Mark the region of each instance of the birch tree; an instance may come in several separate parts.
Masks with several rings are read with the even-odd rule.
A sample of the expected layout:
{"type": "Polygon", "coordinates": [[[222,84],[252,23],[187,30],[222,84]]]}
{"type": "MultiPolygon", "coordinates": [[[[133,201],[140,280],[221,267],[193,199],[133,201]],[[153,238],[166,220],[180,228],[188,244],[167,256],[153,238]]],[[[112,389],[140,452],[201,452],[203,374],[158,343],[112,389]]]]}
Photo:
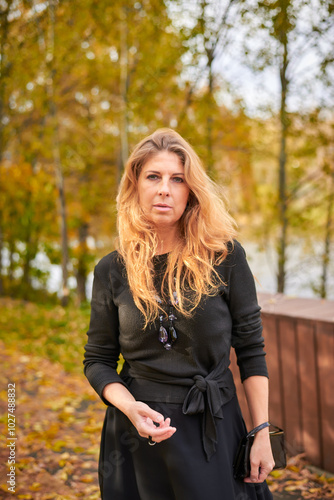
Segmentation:
{"type": "Polygon", "coordinates": [[[253,70],[262,71],[270,66],[276,69],[279,85],[279,102],[278,106],[279,124],[278,181],[277,197],[278,209],[279,232],[276,245],[278,258],[277,267],[277,292],[284,293],[286,284],[286,276],[289,218],[288,197],[291,201],[289,193],[289,138],[291,134],[291,121],[289,115],[292,110],[292,101],[297,108],[301,103],[304,108],[311,105],[310,101],[318,98],[313,92],[311,80],[316,81],[321,85],[325,71],[330,65],[333,46],[333,14],[331,1],[321,0],[311,3],[300,0],[264,0],[259,2],[250,0],[246,0],[242,13],[245,24],[252,32],[258,34],[257,44],[249,37],[245,39],[245,50],[253,70]],[[311,60],[311,64],[306,60],[305,55],[311,60]],[[254,45],[258,47],[255,51],[254,45]]]}

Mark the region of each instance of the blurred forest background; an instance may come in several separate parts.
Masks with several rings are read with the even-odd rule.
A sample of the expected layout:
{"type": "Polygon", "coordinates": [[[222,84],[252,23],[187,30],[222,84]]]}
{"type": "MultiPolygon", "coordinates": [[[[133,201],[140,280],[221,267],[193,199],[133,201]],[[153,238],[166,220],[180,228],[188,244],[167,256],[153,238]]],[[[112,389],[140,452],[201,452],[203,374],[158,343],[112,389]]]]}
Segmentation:
{"type": "MultiPolygon", "coordinates": [[[[303,294],[334,299],[334,0],[0,0],[0,337],[1,385],[17,384],[16,419],[19,451],[16,462],[17,498],[45,500],[99,499],[96,469],[104,408],[82,375],[82,358],[88,324],[91,275],[95,263],[115,247],[116,194],[123,167],[133,146],[158,127],[173,127],[193,145],[211,177],[225,189],[231,213],[236,219],[255,275],[263,282],[262,291],[296,292],[290,285],[299,280],[303,294]]],[[[334,482],[322,473],[308,471],[300,454],[284,471],[272,471],[269,483],[272,491],[301,491],[302,498],[332,498],[334,482]]],[[[0,473],[7,474],[7,390],[1,390],[0,446],[0,473]]],[[[4,479],[0,484],[1,498],[13,498],[4,479]]]]}
{"type": "Polygon", "coordinates": [[[0,77],[0,294],[38,302],[84,303],[87,299],[88,278],[96,261],[115,247],[115,196],[124,164],[133,146],[146,135],[160,127],[173,127],[194,146],[212,178],[225,188],[231,211],[238,223],[242,237],[258,251],[272,252],[276,291],[285,292],[289,273],[296,272],[294,249],[298,247],[298,261],[305,263],[297,271],[308,275],[308,284],[314,296],[334,297],[330,282],[333,265],[334,195],[334,22],[334,0],[112,0],[0,0],[1,18],[0,77]],[[62,282],[57,293],[49,288],[50,271],[55,265],[61,270],[62,282]]]}

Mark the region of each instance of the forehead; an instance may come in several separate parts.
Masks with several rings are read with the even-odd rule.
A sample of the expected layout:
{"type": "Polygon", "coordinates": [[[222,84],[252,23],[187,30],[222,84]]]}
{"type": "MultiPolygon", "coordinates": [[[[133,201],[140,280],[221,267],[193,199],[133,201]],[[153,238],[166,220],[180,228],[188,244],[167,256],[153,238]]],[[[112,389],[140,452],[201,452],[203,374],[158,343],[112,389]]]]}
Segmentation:
{"type": "Polygon", "coordinates": [[[178,155],[172,152],[164,151],[156,154],[150,158],[146,161],[142,168],[142,172],[150,170],[169,170],[174,171],[174,170],[178,173],[184,173],[184,167],[178,155]]]}

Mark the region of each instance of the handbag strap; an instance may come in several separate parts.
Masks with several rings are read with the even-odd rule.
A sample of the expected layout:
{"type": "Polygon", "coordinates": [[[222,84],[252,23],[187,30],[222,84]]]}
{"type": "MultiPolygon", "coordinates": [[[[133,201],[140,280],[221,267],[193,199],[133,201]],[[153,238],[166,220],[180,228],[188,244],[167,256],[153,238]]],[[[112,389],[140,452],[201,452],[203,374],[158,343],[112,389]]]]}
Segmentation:
{"type": "Polygon", "coordinates": [[[261,430],[270,426],[271,424],[269,422],[265,422],[261,424],[253,429],[248,433],[246,437],[248,438],[255,435],[255,434],[261,430]]]}
{"type": "MultiPolygon", "coordinates": [[[[276,431],[283,432],[284,432],[283,429],[277,426],[274,426],[276,425],[270,423],[270,425],[272,428],[273,426],[275,430],[276,428],[276,431]]],[[[272,432],[274,432],[273,430],[272,432]]]]}

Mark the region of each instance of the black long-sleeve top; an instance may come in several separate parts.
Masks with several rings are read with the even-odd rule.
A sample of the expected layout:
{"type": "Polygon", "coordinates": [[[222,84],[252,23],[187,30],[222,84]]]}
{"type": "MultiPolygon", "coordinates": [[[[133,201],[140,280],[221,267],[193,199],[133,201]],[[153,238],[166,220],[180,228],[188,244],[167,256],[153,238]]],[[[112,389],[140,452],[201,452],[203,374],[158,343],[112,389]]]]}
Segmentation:
{"type": "MultiPolygon", "coordinates": [[[[229,366],[229,355],[231,346],[235,348],[242,381],[253,375],[268,376],[263,347],[262,328],[254,281],[241,245],[236,241],[228,256],[216,269],[224,282],[216,296],[204,297],[191,318],[186,318],[176,311],[174,324],[177,334],[177,339],[171,350],[165,350],[158,338],[159,320],[143,329],[143,317],[135,305],[127,282],[125,266],[119,254],[115,251],[102,258],[95,268],[91,306],[91,318],[88,333],[88,341],[85,347],[85,373],[91,385],[106,404],[111,404],[102,397],[103,388],[109,383],[118,382],[129,387],[136,399],[148,401],[184,402],[184,413],[194,413],[204,411],[200,397],[207,387],[211,408],[211,420],[220,414],[220,407],[234,395],[235,389],[229,366]],[[119,376],[116,370],[120,351],[125,359],[124,367],[119,376]]],[[[160,276],[169,254],[154,257],[155,270],[160,276]]]]}
{"type": "MultiPolygon", "coordinates": [[[[172,378],[192,378],[197,374],[206,375],[218,364],[222,357],[228,356],[231,345],[235,348],[242,381],[251,375],[261,375],[268,376],[264,356],[260,308],[257,302],[254,280],[248,265],[241,245],[236,242],[233,250],[217,269],[226,286],[220,286],[220,292],[217,296],[205,298],[191,319],[182,318],[179,312],[174,323],[178,336],[177,340],[170,351],[166,351],[158,340],[159,321],[142,331],[143,322],[139,311],[135,305],[127,282],[125,269],[119,254],[115,251],[102,258],[95,268],[91,306],[91,317],[85,356],[85,374],[100,397],[105,386],[113,382],[124,383],[116,371],[120,351],[129,365],[134,363],[147,371],[166,375],[172,378]]],[[[167,258],[166,254],[155,258],[156,268],[162,265],[167,258]]]]}

